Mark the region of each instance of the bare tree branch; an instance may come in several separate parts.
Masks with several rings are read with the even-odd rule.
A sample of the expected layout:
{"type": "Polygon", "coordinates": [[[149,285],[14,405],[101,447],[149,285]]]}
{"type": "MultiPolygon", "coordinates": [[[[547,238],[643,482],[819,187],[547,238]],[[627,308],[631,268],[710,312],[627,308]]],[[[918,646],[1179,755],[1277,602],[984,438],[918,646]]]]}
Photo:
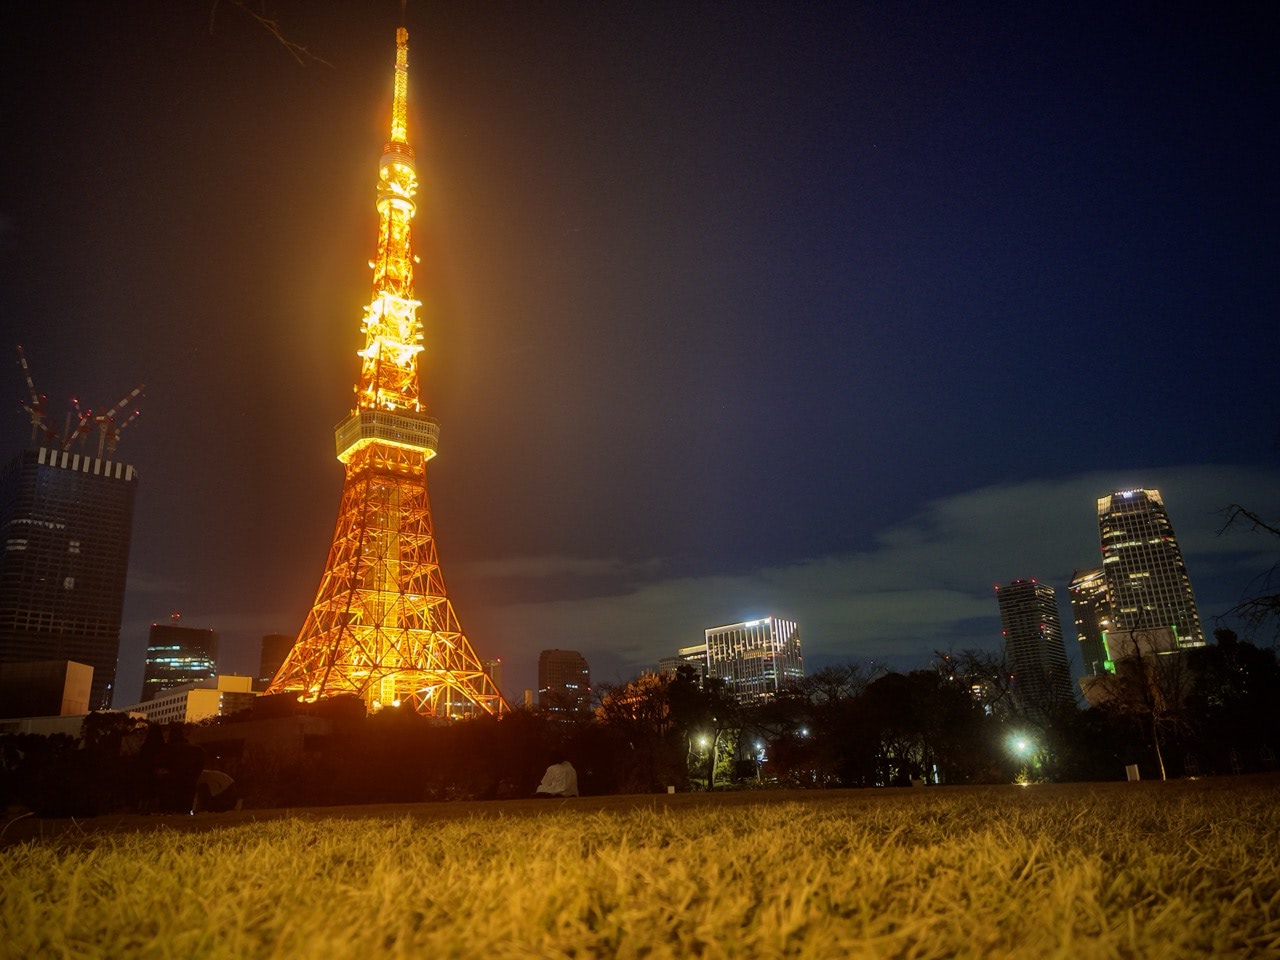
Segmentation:
{"type": "Polygon", "coordinates": [[[1237,504],[1233,504],[1218,512],[1226,518],[1217,535],[1221,535],[1234,526],[1248,524],[1251,531],[1262,529],[1280,538],[1280,529],[1266,522],[1253,512],[1237,504]]]}
{"type": "MultiPolygon", "coordinates": [[[[1246,635],[1256,635],[1271,619],[1276,622],[1277,633],[1280,634],[1280,592],[1277,588],[1277,583],[1280,579],[1280,563],[1276,563],[1255,577],[1246,588],[1242,600],[1226,612],[1225,616],[1237,617],[1244,623],[1246,635]]],[[[1221,511],[1225,519],[1223,525],[1218,532],[1219,536],[1235,526],[1246,526],[1249,531],[1254,532],[1261,530],[1280,538],[1280,528],[1263,520],[1255,513],[1237,504],[1233,504],[1221,511]]]]}
{"type": "MultiPolygon", "coordinates": [[[[307,60],[328,66],[332,66],[327,61],[313,53],[307,48],[291,40],[284,34],[279,22],[268,11],[264,0],[258,3],[255,9],[250,6],[247,0],[227,0],[225,1],[238,8],[272,35],[300,65],[305,65],[307,60]]],[[[210,11],[210,33],[212,33],[215,19],[221,0],[213,0],[210,11]]]]}

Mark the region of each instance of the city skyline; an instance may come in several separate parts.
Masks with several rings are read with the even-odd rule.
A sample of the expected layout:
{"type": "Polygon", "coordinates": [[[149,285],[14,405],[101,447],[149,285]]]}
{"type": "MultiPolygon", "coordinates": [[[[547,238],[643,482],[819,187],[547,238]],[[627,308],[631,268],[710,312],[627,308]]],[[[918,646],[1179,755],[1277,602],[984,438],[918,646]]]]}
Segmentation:
{"type": "MultiPolygon", "coordinates": [[[[524,8],[412,4],[414,129],[421,129],[424,312],[429,345],[424,382],[450,455],[432,468],[432,495],[450,586],[479,657],[503,657],[507,690],[531,688],[540,648],[580,648],[601,683],[623,678],[719,624],[775,613],[804,624],[806,667],[853,658],[915,666],[936,648],[999,647],[991,585],[1032,576],[1065,591],[1073,570],[1097,565],[1095,499],[1116,488],[1160,488],[1176,524],[1207,632],[1276,554],[1262,535],[1216,533],[1230,502],[1274,518],[1280,511],[1277,403],[1271,390],[1279,240],[1267,208],[1280,158],[1267,118],[1280,90],[1270,59],[1276,26],[1263,12],[1083,9],[989,13],[941,7],[721,7],[707,3],[652,11],[534,4],[524,8]]],[[[229,669],[253,675],[262,635],[297,632],[313,595],[343,478],[330,443],[357,365],[351,319],[367,296],[368,185],[386,104],[385,45],[399,9],[349,11],[280,3],[282,29],[328,63],[297,65],[275,38],[235,10],[196,4],[77,4],[0,13],[5,75],[0,104],[14,146],[0,189],[0,249],[10,282],[0,295],[8,344],[22,343],[52,410],[73,394],[109,405],[127,384],[147,381],[147,402],[120,449],[140,474],[118,688],[138,686],[148,625],[175,610],[220,632],[229,669]]],[[[16,404],[0,423],[7,458],[23,446],[29,427],[16,404]]],[[[15,362],[8,382],[15,401],[25,390],[15,362]]]]}

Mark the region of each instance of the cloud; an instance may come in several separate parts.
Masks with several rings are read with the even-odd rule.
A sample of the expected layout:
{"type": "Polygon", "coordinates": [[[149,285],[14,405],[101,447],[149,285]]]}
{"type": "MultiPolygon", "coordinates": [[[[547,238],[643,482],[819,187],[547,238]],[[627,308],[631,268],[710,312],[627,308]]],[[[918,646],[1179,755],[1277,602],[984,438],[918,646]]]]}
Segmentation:
{"type": "Polygon", "coordinates": [[[142,568],[135,564],[130,564],[127,575],[127,594],[131,597],[139,595],[163,595],[182,594],[190,588],[184,580],[176,579],[166,574],[157,574],[142,568]]]}
{"type": "Polygon", "coordinates": [[[660,564],[655,560],[631,562],[613,558],[585,558],[557,555],[535,557],[522,557],[477,561],[454,566],[465,575],[474,578],[512,579],[521,578],[541,580],[568,575],[583,577],[610,577],[629,576],[646,572],[656,572],[660,564]]]}
{"type": "Polygon", "coordinates": [[[1000,632],[994,585],[1032,576],[1055,586],[1067,625],[1066,587],[1073,571],[1100,564],[1095,500],[1114,490],[1143,486],[1160,488],[1181,545],[1206,623],[1233,603],[1252,577],[1276,561],[1275,539],[1241,530],[1219,535],[1225,506],[1241,502],[1265,517],[1280,517],[1280,473],[1273,469],[1223,466],[1186,466],[1148,470],[1099,471],[1060,479],[994,485],[930,501],[920,511],[883,531],[871,549],[855,553],[790,560],[743,575],[664,576],[660,563],[554,557],[494,565],[503,578],[571,574],[618,577],[615,588],[585,596],[573,589],[534,596],[521,590],[517,601],[493,606],[483,612],[484,635],[502,645],[508,658],[527,658],[530,650],[573,646],[589,657],[596,677],[628,676],[681,646],[699,642],[706,627],[774,613],[798,621],[810,664],[861,658],[919,664],[933,649],[998,646],[1000,632]]]}

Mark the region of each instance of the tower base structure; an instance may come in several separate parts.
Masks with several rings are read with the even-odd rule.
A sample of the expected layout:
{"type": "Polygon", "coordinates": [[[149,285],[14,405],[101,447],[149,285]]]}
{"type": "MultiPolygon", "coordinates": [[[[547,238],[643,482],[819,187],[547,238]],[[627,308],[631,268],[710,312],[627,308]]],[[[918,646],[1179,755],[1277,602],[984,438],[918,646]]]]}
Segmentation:
{"type": "MultiPolygon", "coordinates": [[[[401,445],[368,436],[374,429],[366,429],[366,436],[342,454],[347,471],[334,538],[314,603],[288,656],[266,692],[295,693],[302,702],[351,694],[362,699],[371,713],[390,706],[408,706],[420,714],[451,719],[501,713],[509,709],[469,643],[448,598],[439,565],[425,476],[426,461],[434,452],[434,439],[425,451],[417,442],[401,445]]],[[[337,428],[341,444],[345,423],[337,428]]]]}

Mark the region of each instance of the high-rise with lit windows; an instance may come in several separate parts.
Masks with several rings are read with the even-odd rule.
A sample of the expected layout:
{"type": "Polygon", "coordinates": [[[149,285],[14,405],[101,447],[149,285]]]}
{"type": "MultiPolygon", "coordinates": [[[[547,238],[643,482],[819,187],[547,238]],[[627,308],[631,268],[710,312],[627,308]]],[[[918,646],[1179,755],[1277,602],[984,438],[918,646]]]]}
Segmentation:
{"type": "Polygon", "coordinates": [[[1051,586],[1037,581],[1020,579],[996,588],[1007,661],[1013,674],[1013,693],[1022,709],[1034,715],[1045,717],[1074,702],[1069,669],[1054,590],[1051,586]]]}
{"type": "Polygon", "coordinates": [[[0,656],[0,662],[71,661],[93,667],[89,709],[110,708],[114,689],[137,478],[134,468],[118,460],[47,446],[34,446],[18,455],[0,473],[0,656]]]}
{"type": "Polygon", "coordinates": [[[295,638],[291,635],[275,633],[262,636],[261,640],[258,675],[254,684],[254,690],[260,692],[265,691],[276,673],[284,662],[293,646],[295,638]]]}
{"type": "Polygon", "coordinates": [[[1204,645],[1205,640],[1186,566],[1160,493],[1155,489],[1131,489],[1112,493],[1098,499],[1097,506],[1104,576],[1112,630],[1122,630],[1134,634],[1144,631],[1171,630],[1179,647],[1204,645]]]}
{"type": "Polygon", "coordinates": [[[218,635],[214,630],[180,626],[174,622],[166,624],[155,623],[151,625],[145,663],[141,702],[148,702],[164,691],[183,685],[206,683],[217,679],[218,635]]]}
{"type": "Polygon", "coordinates": [[[578,651],[555,649],[541,650],[538,663],[538,708],[554,713],[584,715],[590,713],[590,675],[588,662],[578,651]]]}
{"type": "Polygon", "coordinates": [[[705,641],[699,644],[679,648],[676,655],[659,658],[658,665],[658,672],[676,676],[682,667],[692,668],[698,682],[701,683],[707,674],[707,645],[705,641]]]}
{"type": "Polygon", "coordinates": [[[775,697],[786,684],[803,678],[804,670],[799,631],[795,622],[771,616],[759,619],[705,629],[707,677],[724,679],[726,688],[740,703],[747,705],[763,702],[775,697]]]}
{"type": "Polygon", "coordinates": [[[1100,568],[1074,572],[1069,588],[1070,603],[1085,676],[1098,676],[1106,672],[1104,665],[1109,659],[1104,642],[1105,633],[1111,628],[1109,605],[1104,571],[1100,568]]]}

